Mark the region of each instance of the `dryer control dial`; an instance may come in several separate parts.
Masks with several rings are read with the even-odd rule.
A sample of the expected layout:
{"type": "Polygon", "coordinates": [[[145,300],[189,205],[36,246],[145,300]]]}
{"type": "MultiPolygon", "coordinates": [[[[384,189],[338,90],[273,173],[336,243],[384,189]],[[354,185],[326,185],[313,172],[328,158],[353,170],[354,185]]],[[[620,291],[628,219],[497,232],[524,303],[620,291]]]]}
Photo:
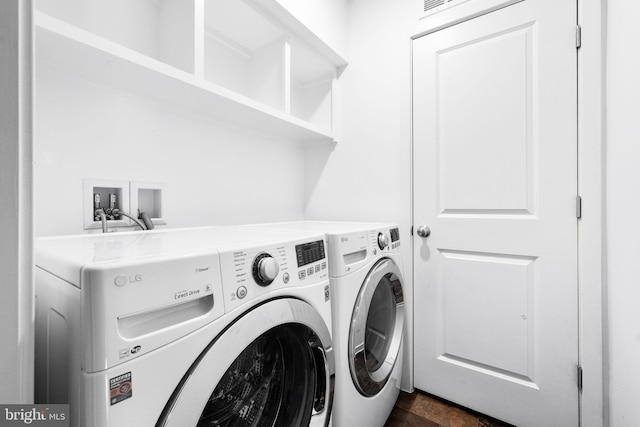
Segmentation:
{"type": "Polygon", "coordinates": [[[381,250],[384,250],[389,244],[389,239],[387,235],[381,232],[378,235],[378,245],[381,250]]]}
{"type": "Polygon", "coordinates": [[[254,259],[252,271],[254,280],[261,286],[266,286],[272,283],[279,273],[279,264],[269,253],[261,253],[254,259]]]}

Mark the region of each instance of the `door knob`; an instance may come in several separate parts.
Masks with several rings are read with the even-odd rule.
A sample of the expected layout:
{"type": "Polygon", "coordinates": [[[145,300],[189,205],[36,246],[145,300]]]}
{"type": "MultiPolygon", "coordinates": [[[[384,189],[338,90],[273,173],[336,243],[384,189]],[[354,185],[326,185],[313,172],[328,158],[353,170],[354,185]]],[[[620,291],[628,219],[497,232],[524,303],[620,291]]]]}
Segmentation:
{"type": "Polygon", "coordinates": [[[419,227],[418,225],[417,232],[418,236],[422,238],[427,238],[431,233],[431,231],[429,227],[424,225],[420,225],[419,227]]]}

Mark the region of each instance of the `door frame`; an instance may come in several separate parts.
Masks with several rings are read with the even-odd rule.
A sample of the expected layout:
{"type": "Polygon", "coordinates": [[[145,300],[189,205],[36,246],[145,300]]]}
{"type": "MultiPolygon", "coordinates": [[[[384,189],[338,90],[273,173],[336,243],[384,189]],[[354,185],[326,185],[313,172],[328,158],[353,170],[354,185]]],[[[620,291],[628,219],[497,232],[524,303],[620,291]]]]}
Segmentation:
{"type": "Polygon", "coordinates": [[[4,58],[0,63],[0,92],[4,95],[0,101],[0,146],[2,150],[0,157],[0,196],[3,202],[5,215],[0,223],[0,270],[2,274],[3,297],[0,302],[3,324],[11,325],[0,330],[0,347],[8,350],[2,357],[4,381],[0,386],[0,402],[28,404],[33,403],[34,389],[34,333],[33,329],[34,305],[34,258],[33,247],[34,225],[33,178],[34,174],[33,127],[33,95],[34,91],[33,48],[34,41],[32,17],[33,1],[11,0],[0,2],[0,57],[4,58]]]}
{"type": "MultiPolygon", "coordinates": [[[[606,10],[607,0],[577,0],[577,22],[582,28],[577,70],[578,80],[578,140],[577,144],[578,170],[578,194],[582,199],[581,217],[578,221],[578,312],[579,362],[583,372],[582,387],[579,400],[580,425],[584,427],[609,426],[607,395],[608,381],[606,330],[607,301],[606,258],[605,197],[604,193],[606,128],[606,10]]],[[[524,0],[475,0],[485,8],[480,12],[455,17],[455,7],[446,12],[421,21],[412,33],[410,43],[420,37],[447,27],[524,0]]],[[[414,175],[414,149],[413,132],[411,128],[410,159],[411,192],[410,213],[412,228],[416,225],[413,201],[415,196],[414,175]]],[[[413,78],[411,74],[411,115],[413,116],[413,78]]],[[[415,286],[415,267],[411,261],[413,274],[411,279],[415,286]]],[[[412,233],[412,255],[417,240],[412,233]]]]}
{"type": "Polygon", "coordinates": [[[609,426],[607,394],[608,380],[606,333],[607,297],[606,263],[605,190],[606,100],[606,0],[578,0],[578,23],[583,28],[581,46],[578,52],[578,188],[582,201],[582,216],[578,224],[579,254],[578,260],[579,290],[579,358],[583,371],[583,385],[580,402],[581,425],[585,427],[609,426]]]}

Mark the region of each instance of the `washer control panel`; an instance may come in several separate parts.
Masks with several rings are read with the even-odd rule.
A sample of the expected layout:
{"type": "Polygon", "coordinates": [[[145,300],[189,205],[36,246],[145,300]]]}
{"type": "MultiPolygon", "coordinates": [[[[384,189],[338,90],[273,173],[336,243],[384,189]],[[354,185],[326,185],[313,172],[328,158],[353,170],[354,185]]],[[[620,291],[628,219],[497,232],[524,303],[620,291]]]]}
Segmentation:
{"type": "Polygon", "coordinates": [[[303,280],[316,274],[327,270],[327,265],[326,261],[324,240],[315,240],[317,241],[308,242],[301,244],[295,246],[298,271],[298,279],[303,280]]]}
{"type": "Polygon", "coordinates": [[[297,286],[304,286],[317,283],[328,279],[328,264],[326,256],[326,243],[322,234],[316,238],[292,240],[291,242],[270,246],[256,247],[220,253],[223,286],[224,290],[225,308],[227,312],[254,298],[276,296],[278,291],[297,286]]]}

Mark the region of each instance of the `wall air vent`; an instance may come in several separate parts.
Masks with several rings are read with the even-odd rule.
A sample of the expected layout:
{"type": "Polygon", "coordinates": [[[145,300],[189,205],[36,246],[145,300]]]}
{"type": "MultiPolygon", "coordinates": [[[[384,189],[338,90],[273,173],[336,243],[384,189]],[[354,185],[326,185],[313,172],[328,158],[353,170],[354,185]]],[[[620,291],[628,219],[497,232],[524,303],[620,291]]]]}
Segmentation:
{"type": "MultiPolygon", "coordinates": [[[[505,4],[511,4],[522,0],[484,0],[477,2],[470,0],[414,0],[416,11],[419,15],[419,19],[423,19],[443,12],[456,6],[465,5],[458,13],[454,13],[448,12],[447,15],[463,17],[476,13],[476,11],[483,10],[483,6],[482,5],[487,3],[492,4],[504,5],[505,4]],[[473,7],[476,3],[477,8],[473,7]]],[[[455,20],[460,18],[452,18],[450,19],[455,20]]],[[[439,25],[443,24],[441,21],[439,25]]]]}
{"type": "Polygon", "coordinates": [[[446,2],[443,0],[423,0],[423,11],[425,12],[439,6],[441,6],[446,2]]]}

